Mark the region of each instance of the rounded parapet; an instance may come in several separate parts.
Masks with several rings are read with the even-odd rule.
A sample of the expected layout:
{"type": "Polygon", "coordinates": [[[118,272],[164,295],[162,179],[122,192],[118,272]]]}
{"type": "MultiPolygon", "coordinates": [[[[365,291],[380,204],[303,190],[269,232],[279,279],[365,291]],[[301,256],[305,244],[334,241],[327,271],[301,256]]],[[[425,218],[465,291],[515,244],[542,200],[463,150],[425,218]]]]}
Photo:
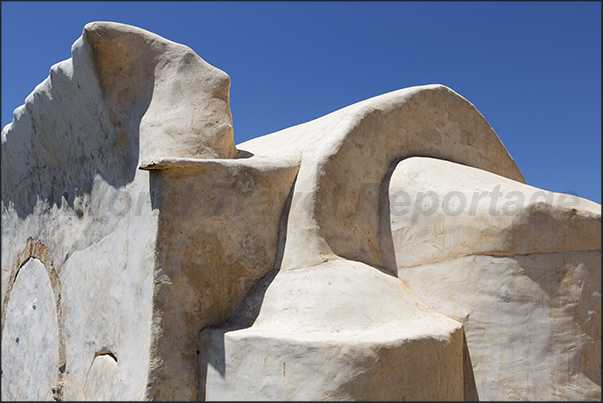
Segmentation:
{"type": "Polygon", "coordinates": [[[310,122],[243,143],[240,147],[255,154],[254,158],[299,151],[303,156],[295,190],[309,201],[292,207],[289,218],[290,226],[296,229],[288,234],[290,241],[284,253],[283,268],[297,268],[311,266],[338,256],[378,266],[384,266],[379,238],[384,236],[379,230],[380,191],[391,165],[402,159],[414,156],[424,156],[448,160],[488,171],[524,183],[523,176],[501,141],[484,118],[471,103],[447,87],[440,85],[428,85],[408,88],[375,97],[342,109],[310,122]]]}
{"type": "Polygon", "coordinates": [[[137,27],[110,22],[92,22],[84,27],[83,38],[91,47],[100,85],[106,102],[114,114],[118,135],[120,130],[140,130],[140,149],[141,159],[155,157],[210,158],[234,158],[237,153],[233,137],[232,117],[229,104],[230,76],[207,63],[188,47],[168,40],[137,27]]]}

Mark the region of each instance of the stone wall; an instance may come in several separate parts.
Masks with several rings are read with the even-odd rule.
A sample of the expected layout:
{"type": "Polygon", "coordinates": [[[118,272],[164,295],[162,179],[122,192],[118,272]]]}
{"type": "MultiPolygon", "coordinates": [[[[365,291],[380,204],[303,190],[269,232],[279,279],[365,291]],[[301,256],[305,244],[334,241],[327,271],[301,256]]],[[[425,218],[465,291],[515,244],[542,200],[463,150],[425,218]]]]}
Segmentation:
{"type": "Polygon", "coordinates": [[[52,67],[48,78],[31,93],[2,132],[2,399],[63,400],[596,400],[601,398],[601,206],[590,201],[530,187],[491,126],[471,103],[443,84],[412,87],[371,98],[312,121],[235,146],[229,102],[230,78],[185,47],[138,28],[116,23],[89,23],[72,47],[72,58],[52,67]]]}

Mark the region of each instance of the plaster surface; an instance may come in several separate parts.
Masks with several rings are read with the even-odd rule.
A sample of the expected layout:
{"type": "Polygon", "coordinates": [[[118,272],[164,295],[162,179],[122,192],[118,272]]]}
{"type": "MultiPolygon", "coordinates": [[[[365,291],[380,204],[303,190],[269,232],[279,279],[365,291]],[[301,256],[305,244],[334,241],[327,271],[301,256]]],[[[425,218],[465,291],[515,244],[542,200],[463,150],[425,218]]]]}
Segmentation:
{"type": "Polygon", "coordinates": [[[229,98],[230,78],[188,48],[136,27],[110,22],[90,22],[72,47],[72,57],[51,67],[49,77],[34,89],[2,132],[2,243],[1,266],[2,334],[2,398],[64,400],[601,400],[600,276],[601,206],[584,199],[530,187],[500,139],[474,105],[450,88],[438,84],[406,88],[368,99],[314,120],[234,146],[229,98]]]}
{"type": "Polygon", "coordinates": [[[601,395],[600,333],[601,321],[601,206],[585,199],[541,190],[482,170],[431,158],[411,158],[398,163],[388,184],[389,220],[397,273],[424,302],[438,311],[463,323],[477,394],[480,400],[598,400],[601,395]]]}
{"type": "Polygon", "coordinates": [[[393,251],[398,272],[406,268],[467,255],[480,254],[494,256],[523,255],[572,251],[595,251],[601,249],[601,205],[575,196],[546,191],[482,170],[433,158],[416,157],[401,161],[393,170],[389,183],[386,213],[389,217],[393,251]]]}
{"type": "MultiPolygon", "coordinates": [[[[27,97],[24,105],[15,110],[13,122],[2,129],[2,301],[14,278],[16,263],[32,239],[44,245],[60,279],[63,298],[61,307],[66,363],[60,398],[67,400],[83,399],[89,382],[87,373],[98,352],[108,348],[119,357],[116,371],[122,377],[107,396],[125,400],[142,400],[148,388],[153,326],[154,280],[159,213],[155,200],[159,197],[148,171],[138,169],[144,159],[153,159],[161,149],[164,157],[232,157],[236,152],[232,135],[232,123],[228,102],[229,76],[206,63],[185,46],[177,44],[138,28],[116,23],[96,22],[84,27],[83,35],[72,45],[72,58],[54,65],[48,78],[27,97]],[[199,99],[174,97],[186,90],[192,91],[199,99]],[[170,119],[163,101],[178,117],[170,119]],[[171,123],[158,127],[157,120],[164,118],[171,123]]],[[[15,378],[3,377],[4,382],[22,382],[15,378]]]]}
{"type": "Polygon", "coordinates": [[[198,335],[204,327],[224,322],[255,283],[274,267],[277,251],[279,222],[299,165],[299,157],[287,158],[221,160],[162,160],[144,169],[150,169],[152,182],[161,195],[156,202],[160,212],[156,253],[159,261],[154,277],[154,301],[152,349],[152,367],[150,377],[152,397],[159,400],[196,400],[199,376],[198,357],[198,335]]]}
{"type": "Polygon", "coordinates": [[[36,400],[53,401],[53,389],[57,387],[59,370],[59,339],[55,296],[46,269],[39,259],[29,259],[20,269],[11,291],[11,297],[5,313],[2,337],[2,375],[6,379],[19,379],[19,382],[8,382],[2,385],[2,400],[36,400]]]}
{"type": "Polygon", "coordinates": [[[570,252],[502,257],[474,255],[406,269],[400,275],[424,302],[434,309],[462,323],[466,335],[468,351],[472,365],[477,399],[483,400],[600,400],[601,396],[601,320],[601,251],[591,252],[570,252]]]}
{"type": "Polygon", "coordinates": [[[379,195],[381,186],[391,165],[409,156],[424,155],[457,162],[489,171],[523,182],[523,176],[496,134],[474,106],[452,90],[442,85],[428,85],[402,89],[360,102],[315,120],[240,144],[239,148],[253,153],[255,158],[295,152],[304,153],[294,191],[307,197],[308,202],[293,205],[289,214],[288,244],[284,251],[283,268],[308,267],[339,256],[377,266],[383,266],[379,228],[379,195]]]}
{"type": "Polygon", "coordinates": [[[444,316],[426,306],[398,279],[360,262],[336,259],[313,267],[294,270],[283,270],[259,283],[227,324],[202,330],[200,343],[201,397],[207,400],[244,400],[249,397],[263,400],[463,400],[463,337],[460,323],[444,316]]]}

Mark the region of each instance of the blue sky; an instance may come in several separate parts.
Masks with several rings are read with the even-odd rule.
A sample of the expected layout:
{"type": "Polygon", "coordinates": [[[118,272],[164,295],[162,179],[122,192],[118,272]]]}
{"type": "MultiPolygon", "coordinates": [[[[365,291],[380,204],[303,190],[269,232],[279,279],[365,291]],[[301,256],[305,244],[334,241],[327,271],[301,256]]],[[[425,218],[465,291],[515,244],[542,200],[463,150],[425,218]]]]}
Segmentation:
{"type": "Polygon", "coordinates": [[[6,2],[2,1],[2,127],[11,122],[13,111],[39,83],[46,78],[52,65],[70,57],[71,44],[81,35],[84,24],[94,21],[114,21],[134,25],[190,47],[206,61],[229,74],[231,78],[231,106],[236,143],[314,119],[364,99],[410,86],[437,83],[447,85],[473,103],[495,130],[517,163],[529,184],[546,190],[571,193],[601,203],[601,2],[6,2]]]}

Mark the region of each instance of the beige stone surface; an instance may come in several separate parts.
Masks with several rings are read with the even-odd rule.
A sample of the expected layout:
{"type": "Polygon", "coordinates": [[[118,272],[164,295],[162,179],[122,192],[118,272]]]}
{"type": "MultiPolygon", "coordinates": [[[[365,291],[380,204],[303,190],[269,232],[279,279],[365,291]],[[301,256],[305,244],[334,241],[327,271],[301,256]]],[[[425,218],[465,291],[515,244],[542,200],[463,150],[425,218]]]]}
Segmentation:
{"type": "Polygon", "coordinates": [[[390,179],[388,194],[389,208],[383,211],[388,212],[395,266],[390,268],[430,307],[463,323],[473,374],[475,393],[480,400],[595,400],[601,398],[601,257],[601,206],[585,199],[541,190],[482,170],[431,158],[410,158],[397,164],[390,179]]]}
{"type": "Polygon", "coordinates": [[[204,327],[224,322],[255,283],[274,267],[277,252],[279,223],[283,209],[299,166],[299,157],[290,158],[219,160],[171,160],[157,161],[151,168],[151,180],[159,195],[156,200],[156,208],[160,211],[156,253],[159,263],[154,278],[154,290],[153,335],[148,396],[156,400],[196,400],[199,374],[197,349],[199,333],[204,327]]]}
{"type": "Polygon", "coordinates": [[[399,279],[360,262],[336,259],[313,267],[291,270],[282,270],[258,284],[226,325],[204,329],[201,334],[200,349],[201,382],[200,399],[213,400],[463,400],[463,338],[461,324],[427,307],[399,279]]]}
{"type": "Polygon", "coordinates": [[[389,183],[388,207],[384,213],[388,215],[396,267],[389,267],[392,271],[467,255],[482,254],[494,256],[504,256],[573,251],[595,251],[601,249],[601,205],[575,196],[546,191],[488,172],[463,165],[437,159],[416,157],[404,160],[397,164],[389,183]]]}
{"type": "Polygon", "coordinates": [[[11,290],[11,298],[4,314],[2,338],[2,400],[36,400],[53,401],[53,388],[56,388],[58,382],[59,354],[59,340],[57,314],[54,293],[44,265],[37,259],[29,259],[20,270],[11,290]],[[10,380],[19,379],[19,382],[4,382],[5,379],[10,380]]]}
{"type": "Polygon", "coordinates": [[[230,78],[226,73],[208,64],[188,47],[168,40],[137,27],[107,22],[93,22],[84,27],[83,37],[92,49],[99,83],[105,97],[105,101],[113,113],[112,117],[119,122],[115,124],[117,140],[125,142],[129,138],[124,134],[130,130],[139,130],[141,135],[126,146],[138,148],[140,161],[148,161],[158,157],[203,158],[234,158],[237,153],[233,137],[232,118],[229,103],[230,78]]]}
{"type": "Polygon", "coordinates": [[[473,373],[475,397],[482,400],[601,400],[601,251],[593,252],[583,251],[502,257],[474,255],[406,269],[399,274],[421,300],[434,309],[463,323],[473,373]]]}
{"type": "Polygon", "coordinates": [[[311,266],[338,256],[378,266],[383,265],[379,242],[379,192],[391,165],[401,159],[417,155],[424,155],[465,164],[523,182],[523,176],[495,132],[472,104],[449,88],[441,85],[428,85],[402,89],[357,103],[315,120],[240,144],[238,148],[254,153],[254,159],[293,152],[304,153],[294,192],[303,196],[305,202],[292,205],[289,217],[288,244],[284,250],[283,268],[294,268],[311,266]]]}
{"type": "Polygon", "coordinates": [[[441,84],[407,88],[368,99],[312,121],[235,146],[229,100],[230,78],[186,47],[135,27],[109,22],[89,23],[72,47],[72,58],[52,66],[48,76],[14,112],[14,121],[2,129],[2,290],[2,398],[82,400],[440,400],[601,399],[600,279],[601,209],[597,203],[530,187],[489,123],[468,100],[441,84]]]}
{"type": "MultiPolygon", "coordinates": [[[[474,106],[446,87],[437,85],[409,88],[361,102],[311,122],[241,144],[240,149],[254,153],[253,159],[267,158],[289,153],[301,153],[302,159],[283,233],[282,257],[273,287],[281,295],[273,301],[264,296],[258,318],[250,329],[263,329],[264,321],[277,324],[268,326],[274,336],[264,343],[277,346],[278,354],[304,355],[309,361],[310,352],[300,353],[276,336],[278,328],[293,333],[301,340],[308,336],[300,336],[311,329],[331,326],[335,322],[342,329],[364,329],[356,336],[358,341],[374,348],[379,344],[370,331],[374,321],[388,323],[392,333],[397,333],[399,347],[412,338],[401,329],[421,326],[416,323],[395,326],[401,315],[412,314],[416,308],[411,306],[397,307],[389,315],[377,301],[381,299],[394,306],[405,298],[399,295],[386,297],[387,293],[373,294],[338,277],[341,267],[354,267],[362,262],[381,276],[379,281],[387,282],[391,278],[379,270],[383,263],[381,239],[388,236],[379,229],[380,197],[381,189],[391,166],[400,159],[419,154],[454,160],[522,180],[521,173],[496,135],[474,106]],[[333,282],[347,288],[343,295],[355,296],[355,303],[337,301],[338,292],[322,284],[312,288],[312,305],[307,313],[302,291],[322,275],[333,278],[333,282]],[[308,270],[313,274],[296,281],[279,281],[308,270]],[[379,316],[366,313],[372,309],[379,309],[379,316]],[[303,324],[296,329],[295,322],[301,320],[303,324]],[[296,299],[287,304],[289,294],[296,299]]],[[[413,391],[409,384],[390,383],[376,376],[363,381],[364,392],[352,398],[366,399],[376,396],[391,398],[406,396],[417,399],[459,398],[465,392],[460,382],[454,392],[446,387],[429,389],[426,385],[434,385],[434,379],[425,376],[421,387],[413,391]]],[[[239,370],[239,364],[243,359],[233,345],[233,356],[216,358],[234,367],[227,375],[215,376],[216,371],[207,370],[205,398],[214,399],[231,398],[242,399],[248,386],[235,386],[240,378],[243,385],[252,373],[271,370],[248,365],[239,370]],[[219,380],[230,376],[235,379],[232,383],[219,380]]],[[[303,372],[294,373],[295,379],[269,382],[263,386],[271,391],[265,393],[254,387],[259,395],[270,399],[309,399],[327,396],[342,398],[347,395],[330,382],[336,374],[327,372],[313,374],[314,386],[311,391],[301,392],[285,386],[308,378],[303,372]]],[[[356,358],[346,355],[332,370],[348,382],[352,382],[349,373],[358,373],[356,358]]],[[[439,353],[447,359],[462,357],[462,339],[457,337],[452,349],[439,353]]],[[[450,372],[450,379],[436,370],[438,379],[457,380],[462,371],[462,363],[457,361],[457,370],[450,372]]],[[[239,330],[234,338],[240,337],[248,330],[239,330]]],[[[416,353],[427,354],[426,350],[415,348],[416,353]]],[[[396,371],[405,372],[410,368],[402,366],[396,371]]],[[[230,333],[226,332],[222,338],[230,341],[230,333]]],[[[211,346],[202,351],[213,352],[215,346],[211,346]]],[[[260,343],[251,347],[263,351],[260,343]]],[[[361,275],[358,280],[363,284],[367,280],[361,275]]],[[[207,337],[215,342],[215,336],[211,333],[207,337]]],[[[260,352],[257,361],[265,362],[260,352]]],[[[318,356],[326,354],[319,349],[318,356]]],[[[426,363],[435,358],[425,358],[426,363]]]]}
{"type": "MultiPolygon", "coordinates": [[[[65,364],[60,398],[67,400],[90,398],[85,390],[96,390],[89,371],[98,351],[107,349],[120,358],[114,369],[120,380],[102,393],[105,398],[140,401],[146,394],[149,376],[153,327],[154,271],[160,263],[156,259],[159,211],[154,203],[160,197],[149,172],[138,169],[143,160],[152,160],[159,156],[169,158],[233,158],[237,153],[233,140],[228,95],[230,80],[225,73],[209,65],[188,48],[138,28],[116,23],[97,22],[86,25],[82,36],[72,45],[72,57],[51,67],[49,77],[37,87],[14,113],[14,121],[2,129],[2,289],[3,312],[13,302],[6,294],[32,240],[45,248],[49,265],[55,268],[60,282],[60,327],[64,336],[65,364]]],[[[2,384],[26,385],[25,376],[3,371],[2,384]]],[[[60,372],[57,364],[46,376],[54,379],[60,372]]],[[[9,322],[6,334],[15,331],[9,322]]],[[[51,332],[43,326],[38,331],[51,332]]]]}

